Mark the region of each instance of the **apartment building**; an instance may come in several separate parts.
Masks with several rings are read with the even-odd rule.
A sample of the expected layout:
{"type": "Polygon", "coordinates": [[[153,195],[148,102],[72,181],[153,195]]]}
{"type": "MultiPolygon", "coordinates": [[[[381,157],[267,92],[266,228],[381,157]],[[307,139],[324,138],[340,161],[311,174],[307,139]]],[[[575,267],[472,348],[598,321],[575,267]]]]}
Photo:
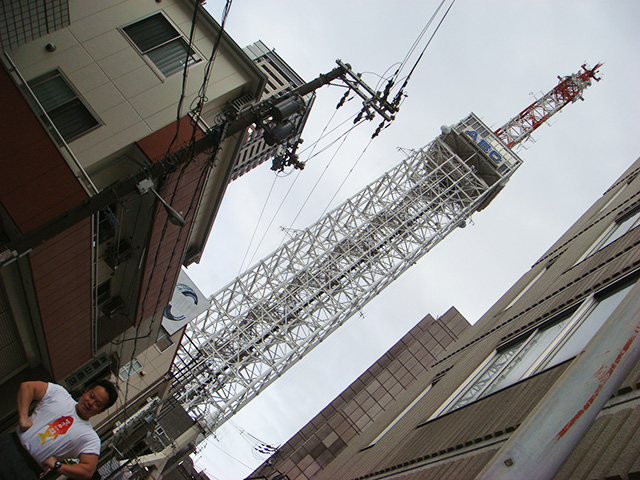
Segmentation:
{"type": "Polygon", "coordinates": [[[453,307],[436,320],[432,315],[427,315],[357,379],[285,444],[279,448],[278,452],[260,466],[250,478],[271,478],[285,475],[290,478],[309,478],[326,468],[350,445],[358,442],[359,437],[365,432],[388,411],[406,408],[407,396],[415,384],[419,384],[432,363],[446,354],[447,349],[471,324],[453,307]]]}

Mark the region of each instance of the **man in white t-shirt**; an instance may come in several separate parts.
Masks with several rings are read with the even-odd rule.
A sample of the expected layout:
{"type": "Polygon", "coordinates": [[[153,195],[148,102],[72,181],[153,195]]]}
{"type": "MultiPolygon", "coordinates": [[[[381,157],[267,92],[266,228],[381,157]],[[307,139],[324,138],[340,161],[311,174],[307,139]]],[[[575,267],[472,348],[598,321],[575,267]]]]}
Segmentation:
{"type": "Polygon", "coordinates": [[[0,480],[37,479],[41,471],[54,470],[72,479],[91,479],[95,471],[100,451],[100,439],[89,422],[90,418],[114,404],[117,398],[117,391],[111,382],[103,380],[94,385],[76,402],[64,388],[53,383],[37,382],[25,382],[20,385],[17,398],[18,417],[18,427],[11,437],[4,436],[0,442],[0,451],[14,446],[16,455],[10,455],[16,461],[8,462],[0,462],[0,480]],[[30,417],[28,414],[29,406],[34,399],[38,403],[30,417]],[[78,463],[74,464],[61,463],[66,458],[78,459],[78,463]]]}

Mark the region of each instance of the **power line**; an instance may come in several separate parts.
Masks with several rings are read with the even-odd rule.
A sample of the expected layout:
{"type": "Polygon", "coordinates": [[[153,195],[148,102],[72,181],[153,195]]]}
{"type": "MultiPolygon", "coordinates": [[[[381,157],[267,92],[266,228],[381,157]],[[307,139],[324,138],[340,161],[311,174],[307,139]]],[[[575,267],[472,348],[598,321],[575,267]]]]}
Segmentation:
{"type": "Polygon", "coordinates": [[[395,81],[397,79],[401,70],[402,70],[417,47],[425,34],[433,22],[441,8],[447,0],[442,0],[414,42],[409,49],[397,70],[392,77],[395,81]]]}
{"type": "Polygon", "coordinates": [[[276,181],[278,177],[274,176],[270,189],[264,202],[263,201],[263,206],[258,219],[245,254],[242,260],[240,268],[240,272],[242,271],[244,263],[248,255],[251,248],[252,243],[257,233],[258,227],[262,219],[266,209],[268,203],[274,188],[276,181]]]}
{"type": "Polygon", "coordinates": [[[179,135],[180,127],[180,120],[182,116],[182,105],[186,96],[186,85],[190,63],[193,41],[195,35],[197,20],[200,8],[200,2],[196,2],[191,23],[190,33],[186,52],[186,56],[182,76],[181,93],[177,104],[176,121],[176,131],[174,136],[167,149],[165,156],[169,154],[173,146],[179,135]]]}
{"type": "Polygon", "coordinates": [[[196,97],[192,103],[196,104],[192,111],[193,116],[192,119],[193,129],[191,143],[195,142],[195,136],[198,122],[200,118],[204,105],[207,100],[206,93],[214,62],[223,34],[226,23],[229,15],[233,0],[227,0],[223,9],[222,18],[220,26],[220,30],[214,42],[210,56],[205,67],[205,71],[203,81],[196,97]]]}
{"type": "Polygon", "coordinates": [[[369,141],[349,171],[345,176],[343,180],[336,191],[327,204],[327,205],[323,211],[320,215],[320,217],[324,216],[332,202],[334,201],[337,195],[341,190],[345,184],[347,180],[353,172],[355,168],[359,163],[362,158],[371,144],[374,139],[369,139],[369,141]]]}
{"type": "MultiPolygon", "coordinates": [[[[206,98],[205,94],[214,59],[224,30],[224,26],[233,0],[227,0],[223,13],[223,17],[219,33],[214,43],[210,57],[205,68],[205,72],[198,96],[200,100],[197,106],[196,119],[193,123],[193,130],[190,143],[194,144],[197,127],[197,122],[206,98]]],[[[177,126],[175,135],[168,148],[166,156],[171,155],[171,150],[179,134],[182,103],[185,96],[185,88],[193,41],[195,33],[200,2],[196,2],[192,20],[186,59],[183,74],[181,95],[178,102],[177,113],[177,126]]],[[[200,173],[187,210],[184,214],[185,219],[194,208],[207,176],[208,169],[210,169],[224,139],[224,127],[217,147],[200,173]]],[[[156,269],[161,245],[165,237],[165,233],[169,223],[169,217],[167,216],[162,227],[160,238],[151,267],[145,291],[139,302],[141,309],[141,318],[144,319],[144,309],[148,296],[152,278],[156,269]]],[[[133,341],[132,351],[128,364],[135,360],[138,340],[149,337],[153,331],[153,321],[150,321],[148,333],[140,335],[142,320],[136,326],[133,337],[119,341],[111,341],[112,345],[119,345],[118,349],[121,353],[125,341],[133,341]]],[[[183,153],[192,157],[183,163],[174,182],[174,187],[170,197],[172,201],[175,197],[179,184],[186,170],[193,161],[194,152],[191,148],[183,153]]],[[[128,375],[125,382],[124,391],[124,402],[122,410],[123,422],[127,417],[127,402],[130,383],[132,376],[128,375]]],[[[185,228],[178,233],[178,239],[174,244],[170,255],[169,264],[173,261],[182,235],[189,235],[185,228]]],[[[162,285],[158,294],[158,301],[164,289],[163,285],[168,281],[166,274],[162,281],[162,285]]],[[[120,378],[116,373],[116,384],[121,391],[120,378]]],[[[136,461],[140,457],[136,455],[132,458],[136,461]]]]}
{"type": "MultiPolygon", "coordinates": [[[[275,218],[288,198],[300,175],[300,170],[298,174],[289,187],[280,204],[272,215],[271,220],[267,226],[264,233],[259,242],[249,262],[251,264],[269,229],[275,220],[275,218]]],[[[264,203],[263,209],[256,223],[251,239],[239,268],[238,275],[242,272],[254,238],[257,233],[264,212],[277,178],[279,177],[276,175],[270,191],[264,203]]],[[[309,162],[309,158],[313,158],[312,154],[322,138],[324,138],[326,131],[333,120],[337,112],[337,108],[336,108],[324,127],[318,139],[301,152],[299,153],[303,153],[310,148],[311,150],[304,163],[309,162]]],[[[334,131],[346,122],[345,121],[330,131],[330,133],[334,131]]]]}
{"type": "Polygon", "coordinates": [[[224,449],[212,442],[209,442],[207,438],[207,443],[214,446],[215,447],[219,450],[226,455],[251,471],[255,470],[254,469],[254,468],[248,465],[234,456],[224,450],[224,449]]]}
{"type": "MultiPolygon", "coordinates": [[[[323,152],[339,141],[342,138],[343,140],[318,179],[292,221],[290,225],[290,228],[301,213],[308,201],[311,195],[323,177],[329,167],[344,144],[350,132],[365,120],[361,120],[360,122],[352,127],[341,135],[328,146],[313,156],[316,156],[323,152]]],[[[274,213],[270,222],[267,226],[259,242],[249,263],[251,264],[257,253],[259,247],[263,242],[278,214],[291,192],[293,187],[293,182],[292,184],[278,207],[274,213]]],[[[278,248],[283,244],[284,238],[279,243],[278,248]]]]}
{"type": "MultiPolygon", "coordinates": [[[[407,85],[413,73],[422,59],[427,49],[444,21],[449,13],[455,2],[455,0],[452,1],[448,8],[441,19],[433,33],[431,35],[425,46],[404,81],[401,87],[398,91],[392,102],[392,105],[399,105],[403,95],[404,89],[407,85]]],[[[430,25],[433,19],[439,10],[446,0],[443,0],[427,25],[430,25]]]]}
{"type": "Polygon", "coordinates": [[[348,137],[349,133],[353,130],[354,126],[346,132],[346,134],[342,136],[342,141],[333,154],[329,161],[311,189],[302,203],[297,213],[293,219],[290,224],[290,228],[291,228],[305,207],[314,192],[338,154],[345,143],[348,137]]]}

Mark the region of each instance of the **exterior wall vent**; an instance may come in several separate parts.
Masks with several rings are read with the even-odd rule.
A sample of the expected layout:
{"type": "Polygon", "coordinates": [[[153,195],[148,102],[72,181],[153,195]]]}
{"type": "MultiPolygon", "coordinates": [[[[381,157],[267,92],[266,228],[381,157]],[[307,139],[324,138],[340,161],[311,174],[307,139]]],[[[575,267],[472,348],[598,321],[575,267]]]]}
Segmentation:
{"type": "Polygon", "coordinates": [[[111,359],[106,353],[102,353],[86,363],[80,368],[65,378],[62,383],[72,396],[75,398],[79,397],[90,385],[105,377],[110,373],[111,359]]]}
{"type": "Polygon", "coordinates": [[[238,112],[245,106],[249,104],[254,102],[254,98],[250,95],[247,94],[230,101],[230,106],[237,112],[238,112]]]}
{"type": "Polygon", "coordinates": [[[107,317],[112,318],[117,315],[123,313],[125,304],[122,298],[118,296],[114,296],[103,304],[102,309],[103,312],[107,317]]]}
{"type": "Polygon", "coordinates": [[[200,260],[201,256],[201,250],[197,248],[192,248],[188,250],[187,251],[184,258],[183,264],[185,267],[190,265],[200,260]]]}

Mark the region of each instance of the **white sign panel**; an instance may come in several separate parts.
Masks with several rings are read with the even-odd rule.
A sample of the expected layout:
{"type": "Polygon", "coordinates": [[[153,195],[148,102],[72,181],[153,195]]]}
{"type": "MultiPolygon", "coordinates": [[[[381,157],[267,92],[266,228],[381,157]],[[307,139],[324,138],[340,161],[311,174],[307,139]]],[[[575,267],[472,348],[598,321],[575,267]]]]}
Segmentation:
{"type": "Polygon", "coordinates": [[[165,308],[163,314],[162,325],[170,335],[183,327],[190,321],[194,319],[208,308],[209,304],[208,300],[200,291],[193,282],[187,275],[183,269],[181,269],[176,287],[170,303],[165,308]]]}

